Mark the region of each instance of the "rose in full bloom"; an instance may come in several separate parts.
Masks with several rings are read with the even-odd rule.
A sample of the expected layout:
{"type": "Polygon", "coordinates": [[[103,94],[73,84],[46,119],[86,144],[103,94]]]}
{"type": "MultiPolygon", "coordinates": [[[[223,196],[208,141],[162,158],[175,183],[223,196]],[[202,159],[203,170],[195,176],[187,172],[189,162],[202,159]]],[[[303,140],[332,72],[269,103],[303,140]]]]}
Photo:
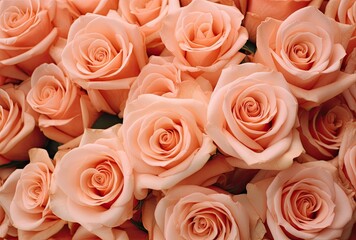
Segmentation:
{"type": "Polygon", "coordinates": [[[145,94],[138,97],[138,99],[128,104],[125,110],[124,117],[124,121],[121,130],[124,146],[135,171],[136,187],[135,196],[139,199],[145,198],[147,194],[147,189],[163,190],[168,189],[189,176],[196,172],[204,166],[216,149],[210,137],[206,135],[204,130],[206,122],[206,103],[195,99],[183,99],[167,98],[149,94],[145,94]]]}
{"type": "Polygon", "coordinates": [[[76,85],[72,82],[58,66],[54,64],[43,64],[36,68],[31,77],[31,88],[26,98],[33,110],[40,114],[38,121],[38,125],[47,137],[58,142],[63,143],[67,142],[83,133],[84,129],[91,126],[98,116],[98,114],[92,106],[87,95],[76,85]]]}
{"type": "Polygon", "coordinates": [[[16,1],[8,0],[4,0],[0,2],[0,74],[5,76],[12,77],[23,80],[24,73],[31,74],[34,68],[43,63],[52,61],[49,55],[49,49],[57,37],[58,33],[57,29],[53,25],[53,21],[55,17],[56,3],[54,0],[43,1],[39,0],[22,0],[16,1]],[[22,74],[19,70],[23,71],[22,74]],[[15,68],[10,66],[15,66],[15,68]]]}
{"type": "Polygon", "coordinates": [[[15,170],[9,177],[5,183],[2,193],[1,201],[10,217],[13,224],[18,230],[19,239],[33,239],[37,238],[46,239],[58,232],[65,224],[65,222],[53,214],[49,206],[50,202],[49,192],[51,184],[54,166],[46,151],[47,150],[34,148],[29,151],[30,161],[24,168],[15,170]]]}
{"type": "Polygon", "coordinates": [[[345,49],[355,26],[341,24],[326,16],[315,7],[305,7],[295,12],[283,21],[272,19],[268,19],[261,24],[257,31],[257,50],[254,61],[261,63],[274,69],[282,73],[289,84],[292,92],[297,98],[300,106],[310,109],[312,107],[316,106],[341,93],[356,81],[355,75],[340,72],[341,63],[346,54],[345,49]]]}
{"type": "Polygon", "coordinates": [[[159,200],[157,204],[151,201],[144,207],[143,218],[143,224],[149,232],[150,239],[171,239],[173,235],[175,239],[238,239],[245,240],[250,239],[250,229],[248,213],[240,202],[234,201],[230,195],[207,188],[191,185],[185,185],[181,186],[177,186],[168,190],[165,196],[159,200]]]}
{"type": "Polygon", "coordinates": [[[246,63],[224,69],[213,92],[209,103],[207,116],[208,120],[206,129],[208,134],[214,141],[218,147],[223,153],[232,157],[228,160],[233,166],[245,168],[272,169],[281,169],[286,168],[292,164],[294,158],[299,156],[303,150],[300,141],[298,131],[296,130],[297,122],[297,112],[298,106],[297,101],[290,91],[287,83],[282,74],[270,70],[262,65],[253,63],[246,63]]]}
{"type": "Polygon", "coordinates": [[[194,95],[194,96],[208,102],[212,89],[210,82],[202,78],[195,79],[188,74],[178,69],[173,63],[173,57],[163,57],[151,56],[147,65],[142,68],[142,70],[132,85],[129,94],[127,102],[130,102],[136,99],[140,94],[152,94],[172,98],[185,98],[194,95]]]}
{"type": "Polygon", "coordinates": [[[87,91],[90,99],[98,111],[105,111],[112,114],[119,113],[123,110],[130,85],[147,61],[147,55],[143,37],[139,31],[138,26],[128,23],[121,19],[115,12],[110,12],[107,17],[95,14],[87,14],[78,18],[71,26],[68,35],[67,43],[64,48],[61,57],[62,62],[71,79],[87,91]]]}
{"type": "MultiPolygon", "coordinates": [[[[247,7],[245,15],[244,25],[247,29],[249,34],[249,40],[256,42],[256,31],[258,26],[267,18],[272,18],[280,20],[286,19],[289,15],[298,10],[304,7],[309,6],[314,6],[319,8],[323,1],[324,0],[282,0],[278,1],[272,0],[251,0],[246,3],[247,7]]],[[[237,2],[239,0],[234,0],[237,2]]]]}
{"type": "Polygon", "coordinates": [[[119,1],[119,5],[118,12],[127,22],[138,25],[141,31],[145,37],[145,41],[148,53],[151,54],[159,55],[165,47],[161,40],[160,34],[160,30],[162,26],[163,20],[165,18],[169,11],[180,8],[179,0],[174,0],[164,1],[158,0],[150,1],[133,0],[129,1],[119,1]]]}
{"type": "Polygon", "coordinates": [[[36,120],[27,103],[25,97],[27,90],[22,87],[26,85],[16,86],[12,84],[8,84],[0,87],[0,110],[1,114],[0,129],[0,163],[3,164],[11,160],[28,160],[28,149],[35,147],[43,147],[47,141],[36,125],[36,120]]]}
{"type": "Polygon", "coordinates": [[[215,3],[203,0],[195,0],[188,5],[170,12],[164,20],[161,32],[161,38],[166,47],[175,58],[174,62],[181,71],[187,71],[196,77],[200,75],[211,81],[214,87],[222,69],[229,64],[239,64],[243,59],[245,55],[239,52],[239,51],[247,41],[248,37],[247,30],[240,25],[244,17],[239,10],[235,7],[215,3]]]}
{"type": "Polygon", "coordinates": [[[341,96],[337,96],[320,105],[309,110],[300,109],[298,114],[299,116],[300,127],[298,128],[302,142],[302,143],[307,154],[318,160],[330,160],[337,156],[343,135],[345,132],[345,126],[350,122],[354,121],[354,117],[353,114],[341,96]]]}
{"type": "Polygon", "coordinates": [[[131,164],[119,141],[118,132],[121,125],[116,125],[105,130],[91,129],[86,130],[81,139],[79,147],[73,149],[65,154],[58,161],[53,176],[53,184],[51,188],[51,208],[56,215],[65,220],[71,222],[77,222],[90,232],[98,236],[103,239],[115,239],[116,232],[114,228],[119,226],[129,219],[133,216],[133,201],[134,179],[131,164]]]}
{"type": "Polygon", "coordinates": [[[260,179],[247,185],[247,191],[250,199],[259,211],[262,220],[266,221],[273,238],[274,239],[347,239],[342,233],[349,232],[349,228],[353,226],[349,224],[352,219],[353,209],[348,197],[338,182],[337,173],[337,169],[330,163],[322,161],[300,164],[296,162],[289,168],[281,171],[275,176],[260,179]]]}

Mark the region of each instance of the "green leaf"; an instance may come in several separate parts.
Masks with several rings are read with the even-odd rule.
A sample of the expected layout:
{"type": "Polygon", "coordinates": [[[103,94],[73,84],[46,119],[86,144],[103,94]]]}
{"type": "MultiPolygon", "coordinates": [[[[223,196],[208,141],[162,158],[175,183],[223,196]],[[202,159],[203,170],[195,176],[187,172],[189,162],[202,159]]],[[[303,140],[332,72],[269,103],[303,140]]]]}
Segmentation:
{"type": "Polygon", "coordinates": [[[106,129],[112,126],[123,122],[123,119],[119,118],[118,116],[105,113],[103,113],[96,121],[92,126],[91,128],[98,129],[106,129]]]}

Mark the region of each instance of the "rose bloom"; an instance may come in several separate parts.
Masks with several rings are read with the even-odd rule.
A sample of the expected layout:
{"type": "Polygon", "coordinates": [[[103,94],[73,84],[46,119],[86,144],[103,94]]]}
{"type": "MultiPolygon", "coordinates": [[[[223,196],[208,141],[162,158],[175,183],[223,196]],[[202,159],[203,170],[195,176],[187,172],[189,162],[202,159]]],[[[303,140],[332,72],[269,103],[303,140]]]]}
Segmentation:
{"type": "Polygon", "coordinates": [[[53,214],[49,206],[50,200],[49,192],[52,179],[52,175],[54,168],[52,161],[49,157],[46,151],[47,150],[34,148],[29,151],[30,161],[24,168],[15,170],[9,177],[5,183],[2,193],[1,202],[10,217],[14,227],[18,228],[18,235],[19,239],[33,239],[37,238],[46,239],[58,232],[65,224],[65,222],[53,214]]]}
{"type": "Polygon", "coordinates": [[[309,109],[322,103],[342,92],[355,82],[355,75],[340,72],[341,63],[345,55],[345,49],[353,30],[353,26],[343,25],[327,17],[315,7],[305,7],[295,12],[282,22],[274,19],[269,19],[262,23],[257,31],[257,50],[254,61],[261,63],[282,73],[289,84],[292,92],[298,100],[300,106],[309,109]]]}
{"type": "Polygon", "coordinates": [[[26,98],[32,109],[40,114],[38,121],[38,125],[47,137],[60,143],[64,143],[82,134],[83,134],[85,128],[90,127],[99,115],[92,106],[87,95],[65,75],[61,68],[54,64],[43,64],[36,68],[31,77],[31,89],[26,98]]]}
{"type": "MultiPolygon", "coordinates": [[[[325,15],[332,18],[341,23],[346,24],[353,26],[355,26],[356,22],[356,1],[354,0],[329,0],[326,5],[325,11],[325,15]]],[[[356,45],[356,28],[355,28],[347,48],[347,53],[350,53],[355,49],[356,45]]]]}
{"type": "Polygon", "coordinates": [[[95,14],[87,14],[78,18],[72,25],[69,31],[68,36],[67,43],[60,58],[71,79],[87,91],[91,101],[98,111],[104,111],[113,114],[120,113],[124,107],[130,85],[147,61],[147,55],[143,37],[139,31],[138,26],[128,23],[123,20],[114,12],[110,12],[107,17],[95,14]]]}
{"type": "Polygon", "coordinates": [[[211,85],[215,86],[217,80],[223,68],[229,64],[238,64],[244,59],[245,55],[239,52],[247,40],[248,36],[246,29],[240,25],[244,17],[236,7],[228,6],[203,0],[195,0],[185,7],[180,8],[170,12],[165,19],[161,31],[161,38],[166,47],[175,58],[174,62],[180,70],[189,72],[195,77],[202,75],[202,76],[211,81],[211,85]]]}
{"type": "Polygon", "coordinates": [[[160,34],[160,30],[162,25],[163,20],[169,11],[180,8],[179,0],[170,0],[160,1],[162,0],[148,1],[132,0],[130,1],[119,1],[119,5],[118,12],[127,22],[138,25],[145,38],[146,47],[149,54],[159,55],[165,47],[161,40],[160,34]]]}
{"type": "MultiPolygon", "coordinates": [[[[249,35],[249,40],[256,42],[256,32],[257,28],[262,22],[268,18],[272,18],[280,20],[284,20],[290,15],[294,12],[298,10],[307,6],[314,6],[318,8],[322,5],[323,0],[270,0],[245,0],[247,7],[245,15],[244,25],[248,31],[249,35]]],[[[238,0],[234,1],[239,2],[238,0]]]]}
{"type": "Polygon", "coordinates": [[[152,94],[172,98],[185,98],[192,95],[205,101],[208,102],[212,91],[212,87],[209,81],[203,78],[195,79],[188,74],[178,69],[173,63],[173,57],[163,57],[151,56],[147,65],[142,68],[142,70],[132,85],[129,94],[127,102],[130,102],[136,99],[140,94],[152,94]]]}
{"type": "Polygon", "coordinates": [[[19,70],[27,74],[31,74],[34,68],[45,62],[51,62],[52,60],[48,53],[50,47],[56,39],[58,32],[54,27],[52,22],[55,17],[55,11],[56,5],[54,0],[45,1],[35,0],[21,0],[17,1],[7,0],[2,0],[0,3],[0,67],[0,74],[6,76],[13,77],[24,80],[23,75],[19,70]],[[11,67],[9,66],[16,66],[17,68],[11,67]]]}
{"type": "Polygon", "coordinates": [[[125,110],[124,117],[124,121],[121,129],[123,144],[135,171],[136,187],[135,195],[137,199],[142,199],[146,197],[147,193],[147,189],[161,190],[168,189],[199,170],[206,164],[212,154],[215,153],[216,148],[211,139],[205,134],[204,129],[206,122],[206,103],[200,101],[195,99],[173,99],[149,94],[145,94],[138,97],[138,99],[128,104],[125,110]]]}
{"type": "Polygon", "coordinates": [[[0,111],[1,115],[0,128],[0,164],[6,163],[12,160],[28,160],[28,150],[33,147],[43,147],[47,141],[36,125],[36,120],[27,103],[25,97],[27,91],[24,84],[17,86],[10,84],[0,87],[0,111]]]}
{"type": "Polygon", "coordinates": [[[165,196],[156,203],[152,201],[145,202],[143,214],[143,223],[149,234],[149,239],[172,239],[172,235],[176,239],[250,239],[250,233],[249,216],[243,205],[239,202],[233,200],[231,196],[211,189],[192,185],[178,186],[168,190],[165,196]]]}
{"type": "Polygon", "coordinates": [[[273,239],[348,239],[343,233],[349,232],[349,228],[353,226],[349,224],[352,219],[353,209],[349,200],[346,194],[338,183],[337,170],[334,166],[327,162],[323,161],[300,164],[296,162],[289,168],[281,171],[274,177],[268,177],[253,181],[247,185],[247,193],[251,202],[259,210],[262,221],[266,221],[273,239]]]}
{"type": "Polygon", "coordinates": [[[337,156],[340,145],[343,135],[345,132],[345,127],[348,122],[354,121],[354,116],[340,95],[324,103],[317,107],[313,108],[308,111],[301,108],[298,113],[299,117],[300,127],[298,128],[302,142],[302,143],[307,154],[318,160],[330,160],[337,156]]]}
{"type": "Polygon", "coordinates": [[[228,160],[233,166],[243,168],[272,169],[281,169],[286,168],[292,164],[294,158],[300,155],[303,150],[296,127],[297,125],[297,111],[298,105],[296,100],[289,90],[288,85],[282,74],[274,72],[259,64],[251,63],[246,63],[224,69],[214,90],[209,103],[207,116],[208,122],[206,127],[208,135],[213,139],[220,151],[227,155],[233,157],[228,160]]]}
{"type": "Polygon", "coordinates": [[[98,236],[103,239],[115,239],[115,232],[113,228],[119,226],[129,219],[133,216],[133,199],[134,181],[131,164],[127,156],[122,147],[117,134],[120,125],[116,125],[105,130],[86,130],[80,142],[80,146],[71,150],[65,154],[58,161],[53,176],[53,184],[51,188],[51,208],[56,215],[65,220],[71,222],[77,222],[90,232],[98,236]]]}

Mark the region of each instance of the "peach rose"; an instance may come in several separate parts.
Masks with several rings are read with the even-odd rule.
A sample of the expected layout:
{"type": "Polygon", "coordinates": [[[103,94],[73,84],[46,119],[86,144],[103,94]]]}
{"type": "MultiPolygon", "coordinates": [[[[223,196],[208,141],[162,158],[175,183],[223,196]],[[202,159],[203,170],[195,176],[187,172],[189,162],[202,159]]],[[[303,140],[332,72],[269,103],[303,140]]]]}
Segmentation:
{"type": "Polygon", "coordinates": [[[123,110],[126,98],[131,84],[147,61],[147,55],[143,36],[141,35],[137,26],[130,24],[121,19],[115,12],[110,12],[107,17],[95,14],[87,14],[78,18],[72,25],[69,31],[67,43],[64,48],[61,57],[62,62],[70,77],[73,81],[88,91],[90,99],[98,111],[105,111],[112,114],[119,113],[123,110]]]}
{"type": "Polygon", "coordinates": [[[337,156],[339,149],[342,137],[345,132],[345,127],[348,122],[354,121],[353,115],[341,96],[338,96],[324,103],[317,107],[313,108],[308,111],[304,109],[300,109],[298,114],[299,116],[300,127],[298,128],[302,142],[302,143],[307,154],[318,160],[330,160],[337,156]]]}
{"type": "Polygon", "coordinates": [[[296,162],[289,168],[280,172],[274,177],[270,177],[251,183],[247,185],[247,192],[256,209],[260,209],[261,219],[266,221],[273,238],[274,239],[346,239],[348,238],[342,238],[343,231],[347,231],[346,227],[353,227],[349,225],[352,218],[353,209],[349,200],[346,194],[338,183],[337,174],[337,169],[327,162],[323,161],[300,164],[296,162]]]}
{"type": "Polygon", "coordinates": [[[324,0],[264,0],[251,0],[246,3],[247,7],[245,15],[244,25],[248,31],[249,35],[249,40],[256,42],[256,32],[257,28],[262,22],[268,18],[272,18],[280,20],[284,20],[290,15],[294,12],[298,10],[307,6],[314,6],[319,8],[324,0]]]}
{"type": "Polygon", "coordinates": [[[173,236],[177,239],[250,239],[249,220],[248,214],[243,205],[239,202],[234,201],[230,195],[218,192],[211,189],[192,185],[178,186],[168,190],[165,196],[159,200],[155,207],[151,200],[151,206],[146,206],[146,209],[151,211],[143,211],[143,224],[149,231],[150,239],[169,239],[173,236]],[[147,214],[154,214],[152,216],[147,214]]]}
{"type": "Polygon", "coordinates": [[[80,142],[80,146],[71,150],[62,157],[57,163],[53,176],[53,184],[51,190],[51,208],[56,215],[65,220],[71,222],[77,222],[90,232],[98,236],[103,239],[115,239],[115,232],[113,228],[119,226],[129,219],[133,216],[133,199],[134,181],[131,164],[119,141],[118,132],[120,125],[116,125],[105,130],[86,130],[80,142]]]}
{"type": "Polygon", "coordinates": [[[172,98],[184,98],[193,97],[208,102],[212,91],[212,87],[209,81],[202,78],[194,79],[188,74],[179,70],[173,63],[173,57],[163,57],[151,56],[147,65],[142,68],[142,70],[132,85],[129,94],[127,102],[130,102],[136,99],[140,94],[152,94],[172,98]]]}
{"type": "Polygon", "coordinates": [[[180,70],[189,72],[196,77],[201,75],[210,81],[214,87],[223,67],[231,64],[238,64],[244,59],[245,55],[239,52],[248,39],[248,35],[246,29],[240,25],[244,17],[236,7],[219,4],[203,0],[194,0],[188,5],[170,12],[165,19],[161,31],[161,38],[166,47],[175,58],[174,62],[180,70]]]}
{"type": "Polygon", "coordinates": [[[259,64],[251,63],[245,63],[241,65],[232,66],[224,69],[213,92],[209,103],[207,116],[208,120],[206,128],[208,134],[223,153],[232,157],[228,159],[229,163],[236,167],[245,168],[270,169],[283,169],[289,167],[292,163],[294,158],[300,155],[303,149],[301,145],[297,129],[297,111],[298,105],[296,99],[291,93],[285,80],[282,74],[274,72],[259,64]]]}
{"type": "Polygon", "coordinates": [[[47,141],[36,125],[35,119],[31,112],[25,98],[26,90],[24,91],[23,85],[17,86],[10,84],[0,87],[0,97],[1,115],[2,117],[0,123],[0,147],[1,165],[11,160],[28,160],[28,149],[35,147],[42,147],[47,141]]]}
{"type": "Polygon", "coordinates": [[[39,126],[46,136],[51,139],[61,143],[65,143],[82,134],[83,134],[85,128],[91,127],[91,126],[98,116],[98,114],[92,106],[86,94],[66,76],[60,68],[54,64],[43,64],[36,68],[31,77],[31,89],[26,98],[32,109],[40,114],[38,121],[39,126]]]}
{"type": "Polygon", "coordinates": [[[322,103],[342,92],[355,82],[355,75],[340,72],[341,62],[345,55],[345,49],[354,28],[353,26],[343,25],[327,17],[315,7],[305,7],[295,12],[283,21],[273,19],[269,19],[262,23],[257,31],[257,50],[254,61],[261,63],[274,69],[282,73],[289,84],[292,92],[298,100],[300,106],[309,109],[322,103]]]}
{"type": "Polygon", "coordinates": [[[215,153],[216,148],[211,139],[205,134],[204,129],[206,122],[206,103],[193,99],[173,99],[149,94],[145,94],[138,97],[138,99],[128,104],[124,113],[124,120],[121,130],[124,146],[135,171],[136,187],[135,195],[137,199],[142,199],[146,197],[147,193],[147,189],[162,190],[170,188],[187,177],[201,169],[207,162],[212,154],[215,153]]]}
{"type": "Polygon", "coordinates": [[[153,54],[155,55],[159,55],[165,47],[161,40],[160,34],[160,30],[162,25],[163,20],[169,11],[180,8],[179,0],[174,0],[164,1],[160,0],[148,1],[133,0],[129,1],[119,1],[119,6],[118,11],[121,16],[129,23],[138,25],[141,31],[145,37],[145,41],[147,49],[149,55],[153,54]]]}
{"type": "Polygon", "coordinates": [[[2,0],[0,3],[0,67],[0,74],[5,76],[12,75],[18,75],[20,80],[24,74],[18,71],[20,70],[27,74],[31,74],[34,68],[43,63],[52,61],[48,53],[50,47],[56,39],[58,32],[54,27],[52,22],[55,17],[56,5],[54,0],[45,1],[43,0],[21,0],[17,1],[7,0],[2,0]],[[9,67],[15,65],[19,68],[8,71],[9,67]]]}
{"type": "MultiPolygon", "coordinates": [[[[325,15],[332,18],[341,23],[350,25],[355,26],[356,22],[356,1],[354,0],[329,0],[326,5],[325,11],[325,15]]],[[[355,48],[356,46],[356,29],[355,29],[349,42],[348,45],[347,49],[347,53],[351,53],[355,48]]]]}
{"type": "Polygon", "coordinates": [[[53,235],[57,232],[64,226],[65,222],[54,215],[49,207],[50,200],[49,193],[54,166],[46,151],[47,150],[34,148],[29,151],[30,161],[24,168],[15,170],[9,177],[5,183],[4,188],[4,195],[1,199],[2,203],[9,215],[13,224],[18,230],[19,239],[35,239],[37,238],[46,239],[53,235]]]}

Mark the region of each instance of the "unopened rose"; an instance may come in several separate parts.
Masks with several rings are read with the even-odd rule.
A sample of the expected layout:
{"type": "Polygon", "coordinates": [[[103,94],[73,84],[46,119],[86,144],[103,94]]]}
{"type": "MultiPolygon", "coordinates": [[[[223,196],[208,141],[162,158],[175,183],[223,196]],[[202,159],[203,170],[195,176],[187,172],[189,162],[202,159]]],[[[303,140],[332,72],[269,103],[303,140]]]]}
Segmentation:
{"type": "Polygon", "coordinates": [[[35,147],[43,147],[47,141],[36,125],[36,121],[26,101],[26,92],[28,92],[21,87],[25,85],[17,86],[12,84],[8,84],[1,87],[0,90],[0,104],[1,108],[0,135],[0,153],[1,165],[11,160],[28,160],[28,149],[35,147]]]}
{"type": "Polygon", "coordinates": [[[52,60],[48,53],[50,47],[53,43],[58,35],[58,31],[53,25],[53,21],[55,17],[56,9],[56,2],[52,0],[45,1],[41,0],[22,0],[16,1],[8,0],[0,1],[0,74],[6,76],[13,77],[24,80],[23,77],[24,73],[31,74],[34,68],[45,62],[51,62],[52,60]]]}
{"type": "Polygon", "coordinates": [[[353,208],[346,194],[338,182],[337,173],[337,169],[327,162],[323,161],[307,163],[302,164],[295,163],[289,168],[281,171],[274,177],[270,177],[256,181],[247,185],[247,190],[249,198],[260,213],[261,219],[266,222],[274,240],[275,239],[348,239],[343,236],[344,231],[347,232],[352,225],[349,224],[352,219],[353,208]]]}
{"type": "Polygon", "coordinates": [[[71,79],[87,91],[91,101],[98,111],[105,111],[112,114],[119,113],[123,110],[130,86],[133,81],[147,61],[147,55],[143,37],[140,33],[138,27],[123,20],[116,13],[112,12],[107,16],[103,16],[95,14],[87,14],[78,18],[71,26],[68,34],[68,38],[61,57],[62,62],[71,79]]]}
{"type": "Polygon", "coordinates": [[[292,92],[298,100],[300,106],[309,109],[322,103],[339,94],[353,84],[356,80],[354,75],[340,72],[341,63],[346,53],[345,49],[354,29],[354,26],[341,24],[326,16],[315,7],[305,7],[288,16],[284,21],[269,19],[262,23],[257,31],[257,51],[254,60],[282,73],[288,82],[292,92]]]}
{"type": "Polygon", "coordinates": [[[103,239],[115,239],[116,233],[114,227],[119,226],[132,217],[133,213],[133,201],[134,179],[131,164],[121,145],[118,135],[119,124],[105,130],[91,129],[86,130],[80,142],[80,146],[71,150],[65,154],[58,161],[53,176],[53,184],[51,188],[51,207],[54,213],[62,219],[71,222],[77,222],[90,232],[103,239]]]}
{"type": "Polygon", "coordinates": [[[171,0],[167,1],[155,0],[149,2],[137,0],[133,0],[129,1],[119,1],[118,12],[127,22],[138,25],[141,31],[145,37],[145,41],[148,53],[151,54],[159,55],[165,47],[161,40],[160,34],[160,30],[162,26],[163,21],[166,15],[171,11],[180,8],[179,0],[171,0]]]}
{"type": "Polygon", "coordinates": [[[308,111],[301,108],[298,113],[299,117],[300,127],[298,128],[303,146],[307,154],[318,160],[330,160],[337,156],[343,136],[345,133],[345,126],[350,122],[354,121],[354,117],[341,95],[333,98],[317,107],[313,108],[308,111]]]}
{"type": "Polygon", "coordinates": [[[250,239],[249,224],[249,217],[247,212],[241,203],[234,201],[230,195],[218,192],[211,189],[192,185],[184,185],[169,189],[165,196],[159,200],[157,204],[152,204],[146,208],[149,211],[143,213],[143,223],[146,228],[152,230],[149,231],[150,239],[156,239],[158,240],[169,239],[173,236],[177,239],[250,239]],[[144,214],[154,214],[150,216],[144,214]]]}
{"type": "Polygon", "coordinates": [[[207,133],[214,141],[220,150],[225,154],[232,157],[227,160],[235,167],[264,169],[281,169],[286,168],[292,164],[294,158],[300,155],[303,150],[300,141],[298,131],[296,130],[297,122],[297,113],[298,105],[296,100],[290,91],[287,83],[282,74],[270,70],[262,65],[253,63],[245,63],[245,64],[234,66],[227,68],[223,71],[213,92],[209,103],[207,116],[208,120],[207,127],[207,133]]]}
{"type": "Polygon", "coordinates": [[[58,142],[65,143],[82,134],[85,128],[91,127],[91,126],[98,116],[98,114],[92,106],[87,95],[76,85],[72,82],[58,66],[54,64],[43,64],[36,68],[31,77],[31,89],[27,96],[27,102],[31,105],[32,109],[40,114],[38,121],[39,127],[47,137],[58,142]]]}
{"type": "Polygon", "coordinates": [[[161,35],[162,41],[171,54],[175,57],[174,62],[180,70],[189,72],[196,77],[201,75],[210,81],[214,87],[223,67],[231,64],[238,64],[244,59],[244,54],[239,52],[247,40],[248,36],[246,29],[240,25],[244,17],[236,7],[228,6],[203,0],[194,0],[188,5],[170,12],[164,20],[161,35]]]}
{"type": "Polygon", "coordinates": [[[167,98],[149,94],[138,96],[138,99],[128,104],[125,110],[122,131],[123,144],[135,171],[136,187],[135,195],[139,200],[147,196],[147,189],[163,190],[170,188],[187,177],[201,169],[215,151],[216,148],[209,136],[207,136],[204,130],[206,122],[206,103],[193,99],[181,99],[167,98]]]}

